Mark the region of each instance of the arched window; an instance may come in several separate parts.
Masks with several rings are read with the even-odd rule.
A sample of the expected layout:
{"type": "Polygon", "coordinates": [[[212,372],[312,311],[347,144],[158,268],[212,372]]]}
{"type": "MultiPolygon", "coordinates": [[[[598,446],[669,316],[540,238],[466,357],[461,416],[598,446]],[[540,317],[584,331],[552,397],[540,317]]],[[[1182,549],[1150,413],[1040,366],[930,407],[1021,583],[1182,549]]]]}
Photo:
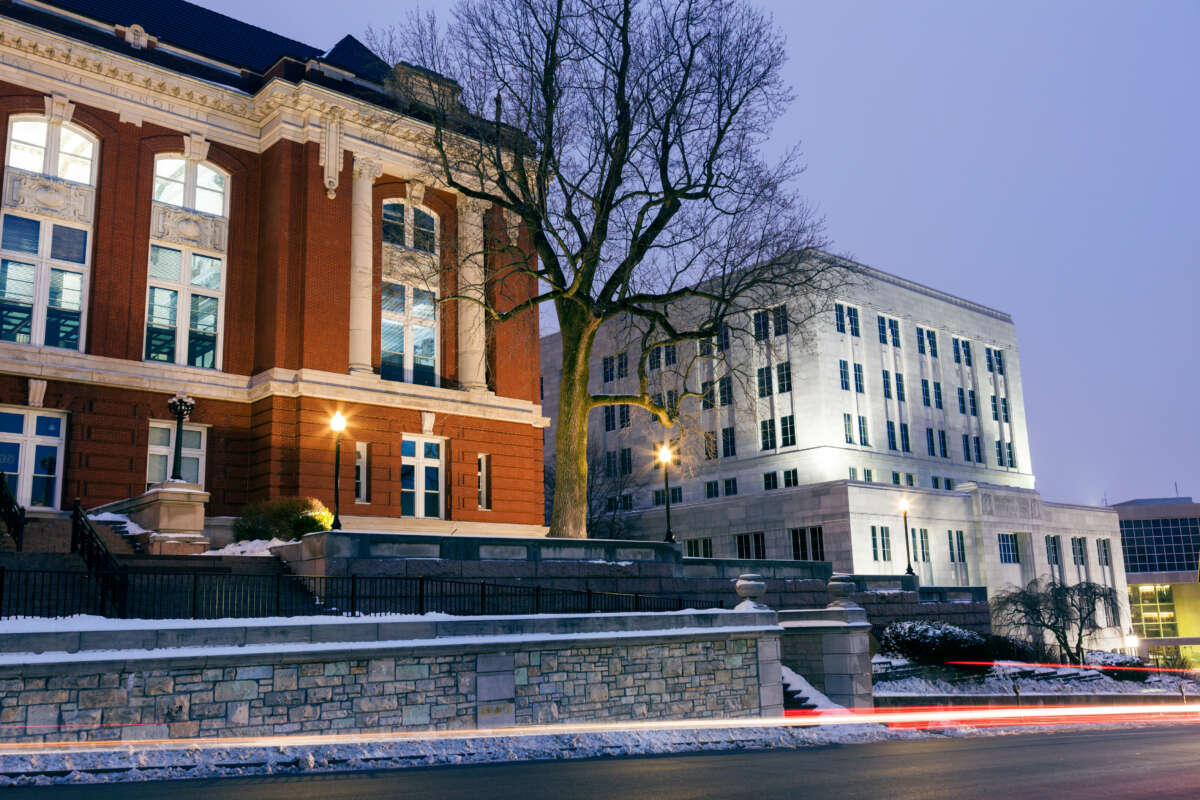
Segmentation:
{"type": "Polygon", "coordinates": [[[187,159],[178,154],[156,156],[153,195],[155,201],[222,217],[227,217],[228,175],[209,163],[187,159]]]}
{"type": "Polygon", "coordinates": [[[397,199],[389,199],[382,202],[382,231],[384,274],[381,290],[381,375],[383,379],[433,386],[439,385],[437,367],[439,354],[438,293],[425,278],[428,272],[410,258],[415,254],[437,255],[439,220],[433,212],[414,204],[397,199]]]}
{"type": "Polygon", "coordinates": [[[93,213],[93,186],[95,182],[98,140],[78,126],[37,115],[14,115],[9,122],[6,159],[6,205],[0,225],[0,341],[51,346],[72,350],[81,350],[89,272],[93,213]]]}
{"type": "Polygon", "coordinates": [[[7,166],[94,186],[97,140],[82,129],[69,123],[53,122],[41,115],[21,115],[12,117],[9,128],[7,166]]]}
{"type": "Polygon", "coordinates": [[[154,207],[149,256],[144,359],[212,369],[220,369],[226,274],[225,254],[229,180],[227,174],[207,162],[177,154],[159,154],[155,160],[153,192],[154,207]]]}

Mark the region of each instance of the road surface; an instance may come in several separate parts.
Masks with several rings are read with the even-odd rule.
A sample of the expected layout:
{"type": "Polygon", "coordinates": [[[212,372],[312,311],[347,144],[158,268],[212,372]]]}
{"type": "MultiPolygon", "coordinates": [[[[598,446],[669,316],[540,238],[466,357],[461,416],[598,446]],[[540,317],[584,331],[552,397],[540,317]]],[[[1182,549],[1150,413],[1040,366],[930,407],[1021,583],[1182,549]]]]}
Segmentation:
{"type": "Polygon", "coordinates": [[[46,798],[216,800],[311,800],[417,798],[504,798],[573,800],[591,798],[651,798],[655,800],[683,800],[693,798],[745,798],[749,800],[788,798],[923,800],[981,800],[987,798],[1054,800],[1114,798],[1200,798],[1200,726],[1179,725],[1123,730],[917,740],[829,746],[795,750],[576,761],[536,762],[362,772],[331,775],[282,776],[1,790],[0,798],[46,798]]]}

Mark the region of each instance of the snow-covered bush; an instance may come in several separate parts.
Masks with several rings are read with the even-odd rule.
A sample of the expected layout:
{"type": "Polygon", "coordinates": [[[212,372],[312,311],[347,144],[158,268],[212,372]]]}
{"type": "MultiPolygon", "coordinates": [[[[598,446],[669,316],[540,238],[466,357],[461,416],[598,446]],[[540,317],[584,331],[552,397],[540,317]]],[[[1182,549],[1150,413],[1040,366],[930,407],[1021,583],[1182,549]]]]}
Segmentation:
{"type": "Polygon", "coordinates": [[[1085,654],[1085,662],[1089,665],[1107,667],[1118,667],[1118,669],[1100,669],[1102,673],[1115,679],[1141,682],[1145,681],[1150,674],[1148,670],[1143,669],[1146,665],[1140,658],[1123,654],[1100,651],[1090,651],[1085,654]],[[1137,669],[1127,669],[1133,667],[1137,669]]]}
{"type": "Polygon", "coordinates": [[[952,661],[991,661],[985,638],[977,633],[942,622],[919,620],[915,621],[901,621],[890,623],[878,637],[881,652],[902,656],[916,663],[928,665],[943,665],[952,661]]]}
{"type": "Polygon", "coordinates": [[[317,498],[290,497],[264,501],[247,506],[234,525],[234,541],[280,539],[285,541],[296,539],[307,533],[331,529],[333,514],[317,498]]]}

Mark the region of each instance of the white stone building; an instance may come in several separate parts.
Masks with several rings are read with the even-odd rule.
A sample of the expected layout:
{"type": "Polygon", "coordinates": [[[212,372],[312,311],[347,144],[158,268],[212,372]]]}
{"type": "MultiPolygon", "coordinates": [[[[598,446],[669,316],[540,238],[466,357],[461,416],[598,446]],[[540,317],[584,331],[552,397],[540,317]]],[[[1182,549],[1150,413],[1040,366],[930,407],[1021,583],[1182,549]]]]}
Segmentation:
{"type": "MultiPolygon", "coordinates": [[[[769,309],[752,315],[729,340],[729,359],[738,374],[722,382],[723,364],[707,361],[684,379],[671,369],[691,362],[697,346],[688,342],[649,358],[652,392],[701,391],[711,382],[711,402],[684,400],[680,428],[667,432],[642,409],[597,408],[589,422],[593,493],[593,518],[603,518],[599,534],[659,540],[665,535],[663,475],[653,453],[665,438],[680,454],[670,473],[672,530],[691,556],[831,560],[836,570],[864,574],[901,574],[907,566],[901,507],[908,503],[912,566],[924,586],[986,586],[990,593],[1037,577],[1094,581],[1115,587],[1122,603],[1107,646],[1121,647],[1129,622],[1117,516],[1107,509],[1043,502],[1035,487],[1015,328],[1010,315],[847,260],[849,278],[827,310],[802,329],[769,309]]],[[[598,338],[591,370],[594,392],[635,392],[638,353],[612,328],[598,338]]],[[[552,419],[558,386],[559,343],[557,334],[542,339],[545,407],[552,419]]],[[[547,464],[554,460],[552,429],[545,438],[547,464]]]]}

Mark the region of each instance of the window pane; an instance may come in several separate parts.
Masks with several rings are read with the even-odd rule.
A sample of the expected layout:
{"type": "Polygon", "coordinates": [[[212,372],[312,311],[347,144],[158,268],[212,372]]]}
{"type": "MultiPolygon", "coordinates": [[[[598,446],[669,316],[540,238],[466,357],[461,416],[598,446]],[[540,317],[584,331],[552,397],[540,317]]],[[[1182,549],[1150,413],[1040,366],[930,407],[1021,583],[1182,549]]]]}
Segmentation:
{"type": "Polygon", "coordinates": [[[186,171],[186,162],[179,158],[158,158],[155,164],[155,178],[153,190],[153,200],[177,206],[182,206],[184,202],[184,183],[186,171]]]}
{"type": "Polygon", "coordinates": [[[94,147],[93,142],[88,138],[78,133],[67,126],[63,126],[60,139],[60,153],[79,158],[89,162],[93,159],[94,147]]]}
{"type": "Polygon", "coordinates": [[[403,458],[411,458],[415,457],[416,451],[416,445],[415,441],[408,439],[404,439],[402,442],[402,447],[401,454],[403,458]]]}
{"type": "Polygon", "coordinates": [[[404,324],[384,319],[381,322],[381,377],[386,380],[404,381],[405,377],[404,372],[404,324]]]}
{"type": "Polygon", "coordinates": [[[91,161],[60,152],[57,174],[60,178],[84,184],[91,184],[91,161]]]}
{"type": "Polygon", "coordinates": [[[177,303],[178,291],[159,287],[150,287],[149,320],[152,324],[172,327],[176,326],[177,312],[177,303]]]}
{"type": "Polygon", "coordinates": [[[68,271],[51,269],[45,337],[45,345],[78,350],[80,342],[80,332],[82,285],[82,275],[68,271]]]}
{"type": "Polygon", "coordinates": [[[168,477],[168,456],[164,454],[151,454],[148,459],[147,476],[147,484],[156,484],[165,481],[168,477]]]}
{"type": "Polygon", "coordinates": [[[6,433],[19,434],[23,433],[24,415],[19,413],[7,412],[0,412],[0,433],[6,433]]]}
{"type": "Polygon", "coordinates": [[[199,458],[195,457],[183,456],[181,459],[181,474],[184,481],[195,484],[200,484],[199,467],[199,458]]]}
{"type": "Polygon", "coordinates": [[[381,310],[386,313],[403,314],[405,310],[405,293],[406,289],[404,285],[387,282],[383,282],[381,289],[381,310]]]}
{"type": "Polygon", "coordinates": [[[424,445],[424,457],[428,459],[439,459],[440,445],[436,442],[426,442],[424,445]]]}
{"type": "Polygon", "coordinates": [[[413,382],[422,385],[435,385],[435,363],[434,359],[435,343],[435,333],[432,326],[420,325],[413,325],[413,382]]]}
{"type": "Polygon", "coordinates": [[[399,246],[405,246],[404,227],[404,204],[393,202],[383,204],[382,211],[382,234],[383,242],[399,246]]]}
{"type": "Polygon", "coordinates": [[[182,263],[182,252],[178,250],[155,245],[151,245],[150,249],[149,272],[149,278],[154,279],[175,282],[180,282],[182,263]]]}
{"type": "Polygon", "coordinates": [[[8,160],[9,165],[33,172],[41,173],[44,169],[44,158],[47,124],[44,120],[25,119],[13,121],[8,160]]]}
{"type": "Polygon", "coordinates": [[[0,245],[3,249],[25,253],[35,254],[38,252],[39,242],[40,223],[35,220],[8,214],[4,215],[3,233],[0,239],[0,245]]]}
{"type": "Polygon", "coordinates": [[[434,252],[436,248],[436,238],[434,218],[422,210],[414,208],[414,235],[413,248],[426,252],[434,252]]]}
{"type": "Polygon", "coordinates": [[[217,344],[217,324],[218,302],[216,298],[199,295],[192,295],[191,302],[190,327],[188,345],[188,365],[214,369],[217,344]]]}
{"type": "Polygon", "coordinates": [[[196,193],[196,197],[195,210],[205,213],[217,216],[224,216],[225,212],[224,199],[224,194],[205,189],[197,188],[196,193]]]}
{"type": "Polygon", "coordinates": [[[27,119],[14,120],[12,127],[12,140],[41,147],[45,147],[48,124],[44,119],[27,119]]]}
{"type": "Polygon", "coordinates": [[[435,319],[436,309],[435,294],[431,291],[413,288],[413,316],[424,319],[435,319]]]}
{"type": "Polygon", "coordinates": [[[56,260],[65,261],[82,264],[86,262],[87,250],[87,231],[54,224],[52,232],[51,245],[51,257],[56,260]]]}
{"type": "Polygon", "coordinates": [[[0,340],[27,343],[31,342],[32,318],[32,301],[33,297],[35,269],[33,265],[5,260],[0,263],[0,340]]]}
{"type": "Polygon", "coordinates": [[[202,443],[203,437],[201,431],[184,429],[182,437],[182,446],[186,449],[198,450],[202,448],[202,443]]]}
{"type": "Polygon", "coordinates": [[[0,471],[9,477],[9,486],[15,493],[16,487],[14,478],[19,473],[20,465],[20,444],[15,442],[0,442],[0,471]]]}
{"type": "Polygon", "coordinates": [[[36,417],[35,433],[38,436],[61,438],[62,422],[60,417],[41,416],[36,417]]]}
{"type": "Polygon", "coordinates": [[[191,285],[214,289],[220,289],[222,280],[222,259],[201,255],[193,254],[191,258],[191,285]]]}
{"type": "Polygon", "coordinates": [[[169,447],[171,438],[171,429],[164,426],[151,426],[149,432],[149,445],[156,446],[169,447]]]}
{"type": "Polygon", "coordinates": [[[57,446],[38,444],[35,449],[31,498],[30,504],[34,506],[57,507],[56,491],[57,483],[56,479],[58,451],[57,446]]]}
{"type": "Polygon", "coordinates": [[[151,286],[150,292],[146,338],[146,359],[172,362],[175,358],[175,331],[177,312],[177,291],[151,286]]]}

